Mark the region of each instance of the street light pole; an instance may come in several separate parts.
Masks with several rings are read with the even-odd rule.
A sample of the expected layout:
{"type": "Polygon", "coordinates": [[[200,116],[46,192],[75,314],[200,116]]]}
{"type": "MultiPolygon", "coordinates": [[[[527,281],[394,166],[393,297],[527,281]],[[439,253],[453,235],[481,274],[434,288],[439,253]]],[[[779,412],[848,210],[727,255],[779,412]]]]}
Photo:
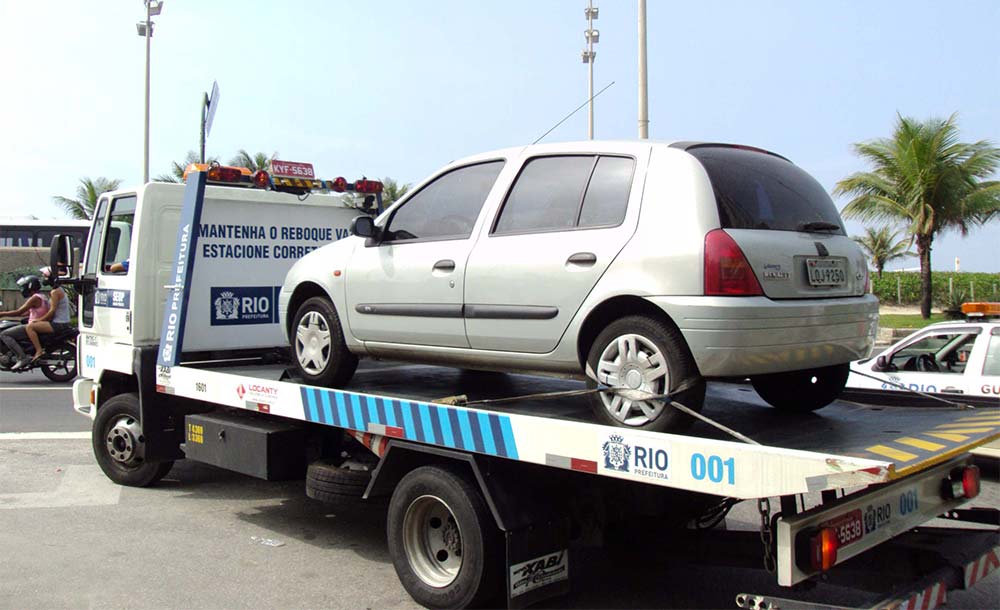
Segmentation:
{"type": "Polygon", "coordinates": [[[647,81],[646,6],[646,0],[638,0],[638,138],[643,139],[648,139],[648,92],[647,81]]]}
{"type": "Polygon", "coordinates": [[[150,112],[150,58],[152,27],[150,8],[150,1],[145,2],[146,9],[145,36],[146,53],[145,60],[145,92],[144,137],[143,176],[143,184],[149,183],[149,134],[150,112]]]}
{"type": "Polygon", "coordinates": [[[588,21],[588,27],[584,34],[587,41],[587,48],[582,54],[582,58],[583,62],[588,64],[588,101],[589,109],[588,132],[588,139],[593,139],[594,132],[593,75],[593,67],[596,56],[593,45],[599,41],[599,31],[593,29],[593,21],[599,17],[599,9],[593,6],[593,0],[588,0],[588,6],[585,10],[585,15],[588,21]]]}
{"type": "Polygon", "coordinates": [[[145,69],[144,127],[143,181],[143,185],[149,182],[149,135],[150,113],[150,62],[151,40],[153,32],[153,24],[151,17],[161,14],[163,4],[163,0],[144,0],[146,11],[146,19],[136,24],[138,35],[145,37],[146,46],[145,69]]]}

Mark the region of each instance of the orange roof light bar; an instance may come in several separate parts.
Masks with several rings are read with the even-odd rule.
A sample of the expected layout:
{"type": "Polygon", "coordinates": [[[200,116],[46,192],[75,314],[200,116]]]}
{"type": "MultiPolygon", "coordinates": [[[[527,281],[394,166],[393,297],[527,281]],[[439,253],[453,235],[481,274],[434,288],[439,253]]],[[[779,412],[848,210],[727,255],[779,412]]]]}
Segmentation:
{"type": "Polygon", "coordinates": [[[1000,316],[1000,303],[986,302],[970,302],[961,305],[961,312],[967,316],[973,317],[1000,316]]]}

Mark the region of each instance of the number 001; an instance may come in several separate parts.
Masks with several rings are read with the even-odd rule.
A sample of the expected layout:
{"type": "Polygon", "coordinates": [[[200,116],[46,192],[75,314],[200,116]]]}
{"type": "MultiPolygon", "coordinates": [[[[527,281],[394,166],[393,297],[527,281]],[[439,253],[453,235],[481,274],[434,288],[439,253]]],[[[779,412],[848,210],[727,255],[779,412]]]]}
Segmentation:
{"type": "Polygon", "coordinates": [[[734,458],[731,457],[725,460],[718,456],[713,455],[706,458],[703,454],[697,453],[693,453],[691,460],[691,472],[694,479],[699,480],[703,480],[707,477],[710,481],[717,483],[722,482],[724,475],[727,483],[731,485],[735,483],[735,465],[734,458]]]}

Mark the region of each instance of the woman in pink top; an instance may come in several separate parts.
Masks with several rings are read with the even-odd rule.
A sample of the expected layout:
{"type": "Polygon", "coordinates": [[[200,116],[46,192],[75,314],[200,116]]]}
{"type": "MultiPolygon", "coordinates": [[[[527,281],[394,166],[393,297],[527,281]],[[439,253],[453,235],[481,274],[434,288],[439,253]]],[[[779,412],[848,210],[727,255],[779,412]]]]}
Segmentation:
{"type": "MultiPolygon", "coordinates": [[[[24,304],[16,310],[4,311],[0,312],[0,317],[23,317],[26,312],[29,317],[29,323],[41,318],[47,314],[50,308],[48,297],[41,292],[41,279],[37,276],[31,275],[20,278],[17,282],[23,296],[27,298],[24,304]]],[[[0,339],[18,359],[12,370],[18,370],[30,362],[30,356],[26,354],[20,344],[20,340],[28,338],[26,331],[26,325],[18,325],[0,334],[0,339]]]]}

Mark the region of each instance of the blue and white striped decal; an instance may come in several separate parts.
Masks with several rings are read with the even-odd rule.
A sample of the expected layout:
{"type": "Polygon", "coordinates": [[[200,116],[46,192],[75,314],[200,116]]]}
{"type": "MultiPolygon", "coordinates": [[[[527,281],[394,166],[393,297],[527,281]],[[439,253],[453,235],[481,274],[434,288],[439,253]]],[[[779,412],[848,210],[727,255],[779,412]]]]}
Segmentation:
{"type": "Polygon", "coordinates": [[[509,415],[461,409],[440,405],[302,386],[300,386],[304,416],[307,421],[365,432],[384,433],[384,429],[397,429],[387,435],[408,440],[514,459],[519,458],[509,415]]]}

